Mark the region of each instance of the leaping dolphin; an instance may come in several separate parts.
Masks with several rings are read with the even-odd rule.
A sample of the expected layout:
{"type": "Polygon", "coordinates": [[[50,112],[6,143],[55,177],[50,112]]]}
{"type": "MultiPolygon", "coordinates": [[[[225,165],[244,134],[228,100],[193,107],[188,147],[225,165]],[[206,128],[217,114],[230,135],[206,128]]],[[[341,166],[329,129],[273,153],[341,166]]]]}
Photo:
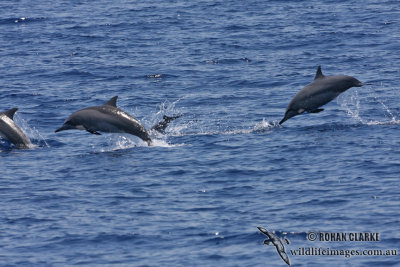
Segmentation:
{"type": "Polygon", "coordinates": [[[11,109],[0,113],[0,136],[1,136],[17,146],[19,148],[28,148],[32,145],[30,141],[23,132],[15,123],[13,119],[15,112],[19,109],[17,108],[13,108],[11,109]]]}
{"type": "MultiPolygon", "coordinates": [[[[152,142],[148,132],[140,122],[122,110],[117,107],[116,103],[118,96],[115,96],[103,105],[99,106],[90,107],[76,111],[68,117],[62,126],[54,132],[73,129],[85,130],[93,134],[101,135],[98,131],[110,133],[126,133],[134,135],[140,138],[150,146],[152,142]]],[[[171,117],[164,116],[164,120],[152,127],[156,130],[158,125],[163,125],[161,129],[166,129],[168,122],[181,116],[171,117]]]]}
{"type": "Polygon", "coordinates": [[[293,117],[305,112],[312,113],[317,113],[325,110],[319,108],[334,99],[340,94],[352,87],[360,87],[363,85],[360,81],[353,77],[345,75],[326,76],[322,74],[321,67],[319,65],[315,76],[314,81],[307,85],[296,94],[287,107],[284,118],[278,123],[280,124],[293,117]]]}

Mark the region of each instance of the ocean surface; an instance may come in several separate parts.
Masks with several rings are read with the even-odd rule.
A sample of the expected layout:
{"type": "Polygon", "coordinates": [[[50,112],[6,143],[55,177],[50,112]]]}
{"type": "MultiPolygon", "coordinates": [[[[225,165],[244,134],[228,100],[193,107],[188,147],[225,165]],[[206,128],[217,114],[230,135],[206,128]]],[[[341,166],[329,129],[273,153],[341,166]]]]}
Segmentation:
{"type": "Polygon", "coordinates": [[[0,112],[17,106],[15,121],[33,142],[34,148],[20,149],[0,138],[0,266],[288,266],[279,256],[275,247],[262,244],[268,238],[256,228],[262,227],[291,242],[285,245],[292,266],[400,266],[400,52],[400,6],[398,1],[380,0],[326,1],[241,1],[237,0],[169,1],[82,0],[62,1],[1,0],[0,8],[0,112]],[[170,124],[165,134],[152,134],[155,145],[151,147],[135,136],[120,134],[93,135],[85,131],[54,132],[72,112],[83,108],[103,104],[114,96],[119,96],[117,106],[136,118],[148,129],[167,115],[185,114],[170,124]],[[365,86],[350,89],[325,106],[323,113],[299,115],[278,126],[290,100],[303,87],[312,81],[320,64],[325,75],[351,75],[363,82],[365,86]],[[293,255],[303,248],[349,250],[397,250],[397,256],[293,255]],[[379,241],[311,241],[309,235],[323,233],[379,233],[379,241]]]}

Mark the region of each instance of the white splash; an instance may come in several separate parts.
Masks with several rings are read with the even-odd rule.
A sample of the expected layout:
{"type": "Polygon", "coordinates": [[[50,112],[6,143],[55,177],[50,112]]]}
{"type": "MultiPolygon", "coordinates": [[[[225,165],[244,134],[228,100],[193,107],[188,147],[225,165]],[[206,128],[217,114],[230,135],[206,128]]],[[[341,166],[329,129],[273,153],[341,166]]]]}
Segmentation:
{"type": "Polygon", "coordinates": [[[338,102],[343,102],[339,104],[341,105],[341,107],[345,109],[348,115],[362,123],[364,123],[363,119],[359,116],[360,106],[360,101],[358,95],[358,90],[355,89],[354,92],[350,97],[341,99],[342,98],[338,98],[338,102]]]}
{"type": "Polygon", "coordinates": [[[185,144],[169,144],[166,140],[158,139],[153,139],[152,142],[152,146],[150,146],[150,148],[155,147],[164,147],[168,148],[175,147],[183,146],[185,144]]]}
{"type": "Polygon", "coordinates": [[[263,120],[255,125],[253,128],[253,131],[264,131],[269,130],[277,126],[278,125],[274,122],[272,122],[272,123],[265,120],[265,118],[263,118],[263,120]]]}
{"type": "Polygon", "coordinates": [[[159,105],[158,104],[159,111],[155,114],[154,114],[153,118],[157,118],[158,116],[166,114],[167,115],[183,113],[177,109],[176,106],[181,100],[183,98],[180,98],[172,102],[170,102],[167,100],[166,100],[159,105]]]}
{"type": "MultiPolygon", "coordinates": [[[[46,147],[50,147],[48,143],[47,143],[45,139],[40,133],[34,126],[29,126],[26,120],[24,120],[17,112],[14,116],[14,120],[15,122],[32,142],[32,140],[37,140],[41,143],[43,142],[45,146],[46,147]]],[[[35,148],[39,146],[37,145],[32,143],[32,147],[30,148],[35,148]]]]}
{"type": "MultiPolygon", "coordinates": [[[[385,114],[386,119],[382,120],[365,119],[359,114],[362,109],[357,89],[355,89],[352,94],[348,97],[342,97],[338,98],[338,102],[346,111],[349,116],[358,121],[362,124],[367,125],[379,125],[396,124],[400,124],[400,120],[397,119],[396,116],[390,109],[382,100],[375,96],[373,97],[376,102],[380,104],[385,114]]],[[[368,89],[371,91],[371,88],[368,89]]]]}
{"type": "Polygon", "coordinates": [[[158,139],[154,138],[152,140],[152,145],[150,146],[144,141],[138,138],[139,137],[132,136],[128,134],[124,135],[110,134],[110,136],[107,140],[107,144],[99,149],[99,145],[97,143],[96,145],[92,144],[92,149],[96,152],[109,152],[129,149],[137,147],[147,147],[150,149],[156,147],[164,147],[168,148],[173,147],[183,146],[185,144],[170,144],[166,141],[162,139],[158,139]]]}

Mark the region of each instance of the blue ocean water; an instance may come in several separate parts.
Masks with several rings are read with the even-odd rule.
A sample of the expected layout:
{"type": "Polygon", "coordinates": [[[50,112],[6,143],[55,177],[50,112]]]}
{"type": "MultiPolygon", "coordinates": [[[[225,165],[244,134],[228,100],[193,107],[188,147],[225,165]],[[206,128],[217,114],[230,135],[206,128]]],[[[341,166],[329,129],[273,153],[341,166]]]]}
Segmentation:
{"type": "Polygon", "coordinates": [[[36,146],[32,149],[20,150],[0,138],[0,264],[10,266],[67,266],[71,265],[152,266],[285,266],[274,247],[262,244],[266,238],[256,227],[262,226],[291,241],[286,247],[292,266],[400,266],[399,256],[298,256],[290,254],[288,250],[311,247],[347,250],[358,249],[400,249],[400,187],[400,118],[399,90],[400,74],[400,6],[398,1],[357,0],[351,1],[146,1],[101,0],[97,1],[5,1],[0,2],[0,112],[18,106],[15,120],[36,146]],[[137,137],[117,134],[92,135],[83,131],[54,132],[73,111],[90,106],[101,105],[115,95],[119,95],[118,106],[139,120],[148,129],[165,115],[185,114],[170,125],[165,135],[155,135],[155,146],[149,147],[137,137]],[[325,75],[347,74],[365,83],[364,87],[352,88],[324,107],[324,112],[293,117],[282,126],[277,126],[291,98],[313,79],[319,64],[325,75]],[[380,242],[323,242],[306,240],[309,232],[376,232],[380,234],[380,242]]]}

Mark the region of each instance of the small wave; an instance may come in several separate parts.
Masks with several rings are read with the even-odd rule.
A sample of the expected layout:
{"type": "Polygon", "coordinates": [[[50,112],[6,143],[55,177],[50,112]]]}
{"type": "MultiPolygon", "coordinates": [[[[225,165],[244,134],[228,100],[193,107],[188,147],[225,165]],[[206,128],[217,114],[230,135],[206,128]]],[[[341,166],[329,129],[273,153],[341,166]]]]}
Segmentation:
{"type": "Polygon", "coordinates": [[[161,78],[165,75],[163,74],[150,74],[145,77],[149,78],[161,78]]]}
{"type": "Polygon", "coordinates": [[[175,78],[178,76],[166,74],[159,73],[161,74],[149,74],[145,76],[145,78],[152,79],[162,79],[171,78],[175,78]]]}
{"type": "Polygon", "coordinates": [[[96,77],[94,74],[88,71],[85,71],[74,69],[73,70],[67,71],[60,73],[61,76],[70,76],[87,77],[89,76],[96,77]]]}
{"type": "Polygon", "coordinates": [[[23,17],[19,17],[17,18],[10,18],[0,19],[0,25],[5,24],[13,24],[30,23],[39,22],[45,20],[45,18],[43,17],[35,18],[23,17]]]}
{"type": "Polygon", "coordinates": [[[243,58],[226,59],[216,59],[206,60],[205,63],[210,64],[231,64],[244,63],[248,63],[252,61],[246,57],[241,57],[243,58]]]}

